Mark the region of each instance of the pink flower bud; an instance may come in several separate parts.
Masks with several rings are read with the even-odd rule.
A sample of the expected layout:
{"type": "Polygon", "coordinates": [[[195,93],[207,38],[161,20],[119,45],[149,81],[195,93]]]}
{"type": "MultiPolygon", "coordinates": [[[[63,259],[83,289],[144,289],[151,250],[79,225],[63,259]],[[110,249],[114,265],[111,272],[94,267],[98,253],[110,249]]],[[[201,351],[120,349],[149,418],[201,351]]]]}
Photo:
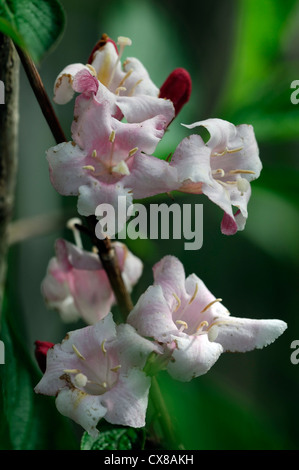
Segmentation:
{"type": "Polygon", "coordinates": [[[36,342],[35,340],[35,356],[41,371],[44,373],[46,369],[46,358],[48,350],[54,346],[54,343],[49,342],[45,341],[41,341],[37,340],[36,342]]]}
{"type": "Polygon", "coordinates": [[[175,111],[175,117],[179,112],[184,104],[188,103],[191,93],[192,85],[191,78],[189,74],[185,69],[181,68],[177,68],[170,74],[161,87],[159,97],[162,98],[170,99],[174,105],[175,111]]]}

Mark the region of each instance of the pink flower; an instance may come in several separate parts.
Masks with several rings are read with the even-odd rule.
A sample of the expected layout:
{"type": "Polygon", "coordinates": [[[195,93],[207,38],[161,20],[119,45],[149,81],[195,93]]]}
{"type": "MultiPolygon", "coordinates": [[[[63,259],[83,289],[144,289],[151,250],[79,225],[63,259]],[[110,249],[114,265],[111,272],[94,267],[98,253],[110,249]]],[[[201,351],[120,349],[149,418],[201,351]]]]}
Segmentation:
{"type": "Polygon", "coordinates": [[[102,203],[109,203],[117,207],[118,196],[126,196],[128,206],[131,202],[135,184],[126,184],[126,176],[130,174],[135,158],[146,158],[145,154],[153,152],[164,133],[167,121],[163,115],[158,115],[140,123],[129,124],[121,122],[111,116],[109,102],[99,103],[94,96],[90,97],[83,94],[76,99],[75,117],[72,128],[73,142],[63,143],[49,149],[47,153],[47,157],[49,164],[51,181],[54,187],[61,195],[78,195],[78,212],[83,216],[94,215],[96,207],[102,203]]]}
{"type": "Polygon", "coordinates": [[[187,193],[198,194],[205,194],[212,201],[223,209],[224,213],[221,228],[223,233],[229,235],[233,234],[238,230],[243,230],[248,215],[247,206],[251,193],[250,182],[259,177],[262,166],[257,145],[252,126],[248,125],[235,126],[229,122],[219,119],[210,119],[185,126],[191,129],[198,126],[203,126],[210,132],[210,140],[205,144],[200,136],[195,134],[183,139],[176,149],[169,163],[165,161],[159,161],[160,170],[155,172],[155,178],[144,180],[143,175],[148,173],[157,164],[153,161],[153,157],[137,158],[132,166],[130,174],[126,179],[126,184],[134,186],[134,197],[137,199],[152,196],[156,194],[175,190],[187,193]],[[237,213],[233,213],[233,206],[237,207],[237,213]]]}
{"type": "Polygon", "coordinates": [[[192,135],[181,142],[172,157],[171,166],[177,168],[180,182],[180,191],[197,194],[203,193],[212,201],[221,207],[225,211],[221,227],[222,233],[229,235],[233,234],[238,230],[243,230],[248,216],[247,206],[251,193],[250,182],[259,177],[262,167],[259,157],[259,152],[252,125],[243,125],[235,126],[229,122],[219,119],[209,119],[204,121],[200,121],[187,126],[190,130],[199,126],[205,127],[211,135],[209,141],[205,144],[199,135],[192,135]],[[238,211],[234,215],[232,206],[237,207],[238,211]]]}
{"type": "Polygon", "coordinates": [[[186,278],[184,268],[178,259],[172,256],[166,256],[153,267],[154,282],[140,298],[128,318],[128,322],[143,336],[150,337],[165,345],[165,350],[173,350],[172,359],[168,365],[168,371],[175,378],[182,381],[188,381],[207,372],[217,360],[224,351],[238,352],[245,352],[257,348],[262,348],[271,343],[284,332],[287,326],[285,322],[278,320],[257,320],[232,317],[226,308],[220,303],[222,299],[217,299],[194,273],[186,278]]]}
{"type": "MultiPolygon", "coordinates": [[[[97,254],[85,251],[62,239],[58,239],[55,245],[56,256],[50,260],[46,276],[42,284],[42,293],[49,307],[57,310],[65,322],[71,322],[82,318],[87,324],[92,324],[105,317],[110,311],[112,305],[115,304],[115,298],[106,273],[97,254]]],[[[130,252],[124,244],[118,242],[113,243],[124,282],[129,292],[130,292],[141,276],[143,266],[141,261],[130,252]]]]}
{"type": "Polygon", "coordinates": [[[174,109],[170,100],[158,98],[160,91],[151,80],[146,70],[139,60],[135,58],[128,58],[122,65],[121,59],[125,46],[131,45],[131,39],[123,37],[118,37],[119,52],[116,45],[106,34],[102,38],[94,49],[87,65],[77,63],[67,66],[57,77],[54,87],[54,101],[59,104],[64,104],[71,100],[75,92],[94,95],[99,103],[109,102],[111,113],[115,118],[120,119],[125,116],[128,122],[140,122],[151,118],[157,115],[164,115],[168,123],[174,118],[174,109]]]}
{"type": "Polygon", "coordinates": [[[150,380],[142,370],[149,354],[157,348],[153,343],[139,336],[132,326],[125,324],[115,325],[110,314],[94,325],[68,333],[64,340],[50,349],[47,354],[47,367],[44,375],[35,388],[36,393],[52,396],[56,396],[56,405],[59,412],[72,419],[79,424],[91,435],[96,437],[98,433],[96,427],[100,419],[104,418],[109,423],[139,428],[145,426],[145,415],[147,407],[150,380]]]}

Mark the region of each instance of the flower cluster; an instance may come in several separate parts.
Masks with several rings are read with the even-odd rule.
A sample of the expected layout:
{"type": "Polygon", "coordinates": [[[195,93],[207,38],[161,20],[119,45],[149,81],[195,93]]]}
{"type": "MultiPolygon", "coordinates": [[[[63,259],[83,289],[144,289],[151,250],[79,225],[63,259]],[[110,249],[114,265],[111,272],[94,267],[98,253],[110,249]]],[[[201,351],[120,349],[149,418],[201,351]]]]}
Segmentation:
{"type": "MultiPolygon", "coordinates": [[[[44,375],[35,388],[36,393],[55,396],[58,410],[78,423],[93,436],[97,435],[98,421],[104,417],[109,423],[138,427],[144,426],[151,376],[163,368],[176,380],[187,381],[206,373],[225,351],[243,352],[267,346],[283,333],[287,325],[281,320],[257,320],[233,317],[195,274],[185,277],[184,267],[175,256],[166,256],[153,267],[154,282],[141,296],[123,324],[116,325],[110,311],[116,299],[109,279],[96,250],[90,252],[84,249],[73,224],[76,245],[62,239],[56,240],[55,257],[50,260],[46,276],[42,284],[42,292],[48,307],[58,310],[64,321],[84,320],[87,326],[69,333],[61,344],[36,342],[36,357],[44,375]]],[[[235,125],[220,119],[208,119],[184,126],[188,129],[203,127],[210,133],[207,143],[197,134],[188,135],[178,146],[170,159],[162,160],[152,155],[167,128],[190,97],[191,81],[187,71],[180,68],[173,71],[160,88],[155,86],[141,62],[135,58],[122,59],[124,48],[132,43],[128,38],[118,37],[118,46],[105,34],[91,53],[87,64],[73,64],[65,68],[58,76],[54,86],[54,100],[61,105],[70,101],[76,92],[71,142],[65,142],[47,150],[51,183],[61,195],[78,196],[78,213],[85,217],[94,216],[96,208],[100,203],[109,203],[117,210],[119,196],[125,196],[128,206],[134,200],[172,191],[205,195],[224,211],[221,232],[230,235],[244,228],[247,217],[247,204],[251,195],[250,182],[258,177],[262,167],[253,129],[250,125],[235,125]]],[[[125,287],[130,292],[142,274],[143,263],[120,242],[112,244],[125,287]]]]}

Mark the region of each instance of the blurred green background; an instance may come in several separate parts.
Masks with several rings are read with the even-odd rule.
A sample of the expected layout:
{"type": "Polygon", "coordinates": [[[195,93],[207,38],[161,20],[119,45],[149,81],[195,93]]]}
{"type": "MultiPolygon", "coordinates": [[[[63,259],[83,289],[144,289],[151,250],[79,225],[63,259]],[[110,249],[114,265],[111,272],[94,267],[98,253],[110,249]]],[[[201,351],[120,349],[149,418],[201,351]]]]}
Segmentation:
{"type": "MultiPolygon", "coordinates": [[[[152,265],[167,254],[176,255],[183,263],[187,274],[196,273],[235,316],[254,318],[277,318],[288,322],[288,329],[276,342],[265,349],[243,354],[223,354],[209,373],[188,383],[175,382],[162,372],[159,381],[171,414],[186,449],[298,449],[298,430],[299,408],[298,401],[299,365],[293,365],[290,360],[292,341],[299,339],[298,284],[299,252],[298,195],[299,107],[290,103],[291,82],[299,78],[299,0],[212,0],[208,1],[152,0],[135,0],[99,2],[95,0],[62,0],[67,19],[66,30],[57,47],[40,64],[40,72],[50,97],[56,76],[68,64],[76,62],[85,63],[94,44],[104,32],[116,40],[119,35],[131,37],[133,45],[125,50],[125,56],[137,56],[148,69],[154,82],[159,86],[176,66],[189,69],[193,83],[191,100],[178,117],[157,149],[156,155],[167,156],[188,132],[180,125],[212,117],[222,118],[237,124],[246,123],[254,126],[264,168],[260,178],[252,184],[252,197],[249,204],[249,217],[245,231],[228,238],[220,233],[222,211],[203,196],[189,198],[175,195],[176,202],[202,203],[204,207],[204,246],[196,252],[184,251],[182,241],[143,241],[128,242],[131,250],[144,260],[144,274],[132,294],[135,301],[152,281],[152,265]]],[[[9,303],[15,330],[33,357],[35,339],[60,342],[66,332],[82,325],[62,325],[57,313],[46,309],[39,289],[49,260],[54,255],[54,240],[61,235],[72,240],[70,233],[59,223],[47,234],[29,239],[15,245],[10,249],[8,280],[9,303]]],[[[58,214],[75,215],[75,199],[60,197],[50,184],[44,152],[55,143],[22,70],[20,97],[19,167],[15,212],[15,219],[58,214]]],[[[31,448],[71,448],[79,445],[72,437],[73,427],[59,417],[50,398],[33,396],[30,386],[26,392],[28,401],[27,412],[32,426],[41,431],[21,445],[31,448]],[[37,422],[37,413],[48,428],[46,433],[37,422]]],[[[55,109],[68,138],[74,102],[55,109]]],[[[17,363],[21,376],[30,382],[31,364],[27,361],[17,363]]],[[[0,448],[12,446],[11,442],[2,442],[0,448]]],[[[7,425],[5,418],[0,418],[2,429],[7,425]]],[[[23,408],[21,422],[27,419],[23,408]]],[[[24,398],[24,384],[19,406],[24,398]]]]}

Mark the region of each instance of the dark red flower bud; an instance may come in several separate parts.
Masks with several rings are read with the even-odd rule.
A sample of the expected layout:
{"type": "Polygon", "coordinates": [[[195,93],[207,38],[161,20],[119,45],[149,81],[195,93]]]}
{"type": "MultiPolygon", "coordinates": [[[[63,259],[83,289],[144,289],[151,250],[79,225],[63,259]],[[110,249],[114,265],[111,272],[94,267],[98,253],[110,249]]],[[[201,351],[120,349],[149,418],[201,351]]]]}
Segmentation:
{"type": "Polygon", "coordinates": [[[111,42],[114,46],[116,50],[116,51],[118,55],[118,49],[116,44],[112,39],[111,40],[107,34],[103,34],[101,38],[96,44],[93,49],[90,55],[87,63],[90,64],[93,62],[93,57],[95,52],[105,46],[107,42],[111,42]]]}
{"type": "Polygon", "coordinates": [[[175,116],[177,116],[183,105],[187,103],[190,97],[191,93],[192,85],[191,78],[189,74],[185,69],[181,68],[177,68],[170,74],[161,87],[159,97],[162,98],[170,99],[173,103],[175,110],[175,116]]]}
{"type": "Polygon", "coordinates": [[[46,369],[46,359],[47,353],[50,348],[54,346],[54,343],[43,341],[37,341],[39,340],[35,341],[35,356],[39,366],[42,372],[44,373],[46,369]]]}

